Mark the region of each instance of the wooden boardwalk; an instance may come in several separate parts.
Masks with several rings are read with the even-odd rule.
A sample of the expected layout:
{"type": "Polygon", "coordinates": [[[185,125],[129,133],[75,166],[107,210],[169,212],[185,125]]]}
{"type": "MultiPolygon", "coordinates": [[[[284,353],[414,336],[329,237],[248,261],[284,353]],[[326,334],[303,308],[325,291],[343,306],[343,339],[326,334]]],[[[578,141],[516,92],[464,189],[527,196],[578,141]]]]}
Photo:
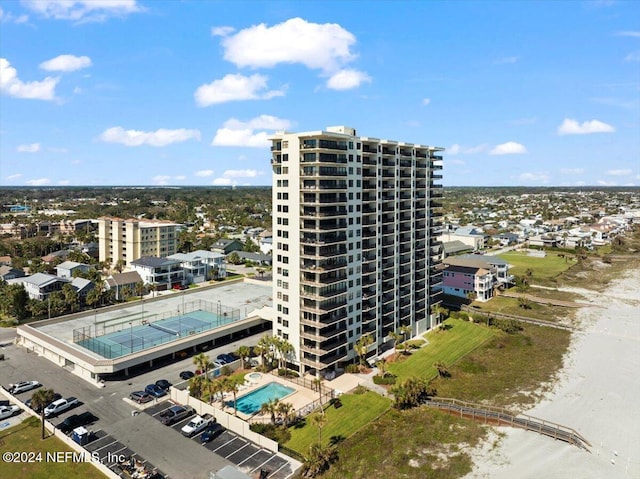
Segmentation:
{"type": "Polygon", "coordinates": [[[449,398],[433,398],[423,403],[427,406],[440,409],[457,416],[469,418],[486,423],[522,428],[526,430],[536,432],[573,445],[590,452],[591,444],[574,429],[555,423],[523,414],[515,415],[503,408],[480,405],[449,398]]]}

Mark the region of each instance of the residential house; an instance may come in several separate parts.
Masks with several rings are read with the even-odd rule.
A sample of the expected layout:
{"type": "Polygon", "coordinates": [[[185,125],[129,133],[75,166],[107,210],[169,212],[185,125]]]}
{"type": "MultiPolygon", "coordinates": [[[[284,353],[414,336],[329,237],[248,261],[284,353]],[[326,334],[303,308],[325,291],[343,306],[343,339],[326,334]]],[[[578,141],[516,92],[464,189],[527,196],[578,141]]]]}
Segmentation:
{"type": "Polygon", "coordinates": [[[244,245],[240,240],[234,239],[221,239],[212,245],[212,251],[218,253],[222,254],[227,255],[234,251],[241,251],[244,245]]]}
{"type": "Polygon", "coordinates": [[[21,269],[13,268],[11,266],[3,265],[0,268],[0,279],[6,281],[17,278],[21,278],[26,276],[25,272],[21,269]]]}
{"type": "Polygon", "coordinates": [[[477,301],[488,301],[495,293],[495,289],[501,284],[513,283],[513,276],[508,275],[509,266],[507,262],[495,256],[481,255],[466,255],[445,258],[442,263],[443,283],[443,293],[464,298],[468,298],[470,293],[474,293],[477,301]]]}
{"type": "Polygon", "coordinates": [[[483,249],[485,247],[487,235],[484,233],[473,227],[459,227],[452,233],[442,233],[442,241],[445,242],[457,240],[469,245],[476,251],[483,249]]]}
{"type": "Polygon", "coordinates": [[[2,255],[4,256],[0,256],[0,266],[2,266],[7,265],[5,266],[10,266],[12,265],[12,261],[11,256],[7,255],[2,255]]]}
{"type": "Polygon", "coordinates": [[[133,292],[136,288],[136,284],[143,283],[143,281],[140,275],[137,271],[129,271],[124,273],[114,274],[108,277],[104,282],[106,290],[115,290],[115,299],[119,301],[123,298],[122,291],[126,288],[133,292]]]}
{"type": "Polygon", "coordinates": [[[259,246],[262,253],[266,255],[270,254],[273,248],[273,239],[271,231],[266,230],[259,234],[259,246]]]}
{"type": "Polygon", "coordinates": [[[131,262],[131,266],[133,270],[138,272],[144,283],[150,285],[155,285],[158,291],[161,291],[173,288],[182,288],[185,284],[185,272],[178,259],[151,257],[153,256],[145,256],[131,262]]]}
{"type": "Polygon", "coordinates": [[[55,267],[57,277],[65,278],[73,278],[77,272],[86,273],[94,268],[89,265],[72,261],[66,261],[55,267]]]}
{"type": "Polygon", "coordinates": [[[464,252],[469,252],[473,251],[473,247],[463,242],[458,240],[446,242],[443,243],[443,258],[447,256],[455,255],[464,252]]]}
{"type": "Polygon", "coordinates": [[[255,253],[240,251],[235,252],[240,258],[241,260],[246,261],[250,261],[256,263],[260,265],[269,266],[272,264],[272,256],[259,253],[255,253]]]}
{"type": "Polygon", "coordinates": [[[11,283],[21,283],[24,287],[30,299],[45,300],[53,291],[61,291],[64,285],[72,282],[68,279],[59,277],[45,273],[37,273],[32,275],[14,279],[9,281],[11,283]]]}
{"type": "Polygon", "coordinates": [[[226,278],[226,264],[224,254],[203,250],[198,250],[190,253],[177,253],[166,258],[171,259],[178,260],[184,270],[185,280],[186,284],[199,283],[212,279],[226,278]]]}
{"type": "Polygon", "coordinates": [[[41,258],[44,263],[50,264],[54,262],[59,260],[62,261],[66,261],[67,257],[68,256],[70,251],[68,250],[59,250],[54,252],[53,252],[41,258]]]}

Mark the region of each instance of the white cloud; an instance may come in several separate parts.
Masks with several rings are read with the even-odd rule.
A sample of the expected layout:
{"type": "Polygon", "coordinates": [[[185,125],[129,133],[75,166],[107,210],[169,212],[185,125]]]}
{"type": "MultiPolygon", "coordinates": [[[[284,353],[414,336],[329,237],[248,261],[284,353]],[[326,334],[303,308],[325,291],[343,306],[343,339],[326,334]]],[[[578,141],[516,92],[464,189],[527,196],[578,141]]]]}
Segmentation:
{"type": "Polygon", "coordinates": [[[231,179],[229,178],[217,178],[212,181],[212,185],[219,186],[230,186],[233,184],[231,179]]]}
{"type": "Polygon", "coordinates": [[[613,169],[607,171],[606,174],[610,176],[629,176],[633,173],[631,169],[613,169]]]}
{"type": "Polygon", "coordinates": [[[585,170],[582,168],[563,168],[559,170],[561,174],[572,175],[574,175],[583,174],[585,170]]]}
{"type": "Polygon", "coordinates": [[[612,126],[597,120],[586,121],[580,124],[574,119],[565,118],[562,124],[557,128],[557,135],[587,134],[615,132],[615,128],[612,126]]]}
{"type": "Polygon", "coordinates": [[[169,184],[169,180],[171,179],[171,176],[167,175],[157,175],[152,178],[153,183],[157,185],[165,185],[169,184]]]}
{"type": "Polygon", "coordinates": [[[524,182],[547,183],[550,178],[549,174],[545,172],[527,172],[519,175],[519,180],[524,182]]]}
{"type": "Polygon", "coordinates": [[[198,106],[207,106],[231,101],[265,99],[270,99],[274,97],[284,95],[284,89],[280,90],[268,90],[267,82],[268,78],[259,74],[255,74],[247,77],[241,74],[228,74],[221,79],[202,85],[195,90],[194,97],[198,106]]]}
{"type": "Polygon", "coordinates": [[[148,145],[156,147],[163,147],[174,143],[178,143],[193,139],[200,141],[200,131],[189,129],[176,129],[172,130],[166,129],[159,129],[154,132],[147,132],[135,130],[125,130],[120,126],[107,129],[99,136],[100,140],[110,143],[119,143],[128,146],[135,146],[148,145]]]}
{"type": "Polygon", "coordinates": [[[287,120],[268,115],[261,115],[246,122],[242,122],[234,118],[229,119],[224,123],[222,128],[218,129],[211,144],[214,146],[230,146],[253,147],[268,147],[270,144],[269,138],[270,134],[265,131],[260,131],[256,132],[255,130],[285,130],[291,126],[291,122],[287,120]]]}
{"type": "Polygon", "coordinates": [[[640,31],[621,31],[616,33],[617,36],[624,36],[640,38],[640,31]]]}
{"type": "Polygon", "coordinates": [[[422,105],[425,106],[429,105],[431,103],[431,99],[429,98],[424,98],[422,101],[422,105]]]}
{"type": "Polygon", "coordinates": [[[349,69],[345,69],[339,71],[334,74],[327,80],[326,85],[328,88],[336,90],[346,90],[356,88],[360,86],[364,82],[370,83],[373,80],[365,73],[357,70],[349,69]]]}
{"type": "Polygon", "coordinates": [[[67,54],[63,55],[60,55],[40,64],[40,68],[47,71],[54,71],[71,72],[92,66],[92,60],[87,56],[77,56],[67,54]]]}
{"type": "Polygon", "coordinates": [[[216,27],[212,27],[211,30],[211,35],[214,36],[218,36],[225,37],[234,32],[236,28],[229,26],[220,26],[216,27]]]}
{"type": "Polygon", "coordinates": [[[607,181],[603,180],[598,180],[597,183],[598,185],[603,186],[617,186],[616,182],[607,181]]]}
{"type": "Polygon", "coordinates": [[[138,5],[135,0],[21,0],[26,7],[40,15],[47,18],[70,20],[80,23],[96,21],[94,22],[100,22],[105,20],[110,17],[116,16],[123,17],[129,14],[144,11],[144,8],[138,5]]]}
{"type": "Polygon", "coordinates": [[[264,23],[252,26],[224,39],[222,43],[225,50],[224,58],[239,67],[273,67],[281,63],[300,63],[311,69],[316,69],[327,73],[334,72],[353,60],[355,56],[350,50],[356,41],[355,36],[336,23],[317,24],[298,18],[293,18],[268,28],[264,23]]]}
{"type": "Polygon", "coordinates": [[[70,180],[59,180],[58,179],[57,184],[61,186],[65,186],[70,184],[70,180]]]}
{"type": "Polygon", "coordinates": [[[461,150],[461,146],[458,144],[454,144],[449,148],[447,149],[447,153],[450,155],[457,155],[461,150]]]}
{"type": "Polygon", "coordinates": [[[186,176],[184,175],[177,175],[179,176],[175,176],[175,180],[181,181],[186,180],[186,176]]]}
{"type": "Polygon", "coordinates": [[[18,174],[14,174],[6,177],[7,180],[12,180],[19,179],[23,175],[19,173],[18,174]]]}
{"type": "Polygon", "coordinates": [[[47,178],[40,178],[38,179],[27,180],[24,184],[31,186],[41,186],[51,184],[51,180],[47,178]]]}
{"type": "Polygon", "coordinates": [[[524,154],[528,152],[525,146],[521,144],[516,142],[511,141],[501,144],[497,145],[488,153],[491,155],[496,155],[519,154],[524,154]]]}
{"type": "Polygon", "coordinates": [[[254,169],[247,169],[243,170],[227,170],[223,173],[223,177],[228,178],[253,178],[263,174],[263,172],[260,172],[254,169]]]}
{"type": "Polygon", "coordinates": [[[636,51],[628,54],[624,59],[625,61],[630,62],[639,62],[640,60],[640,51],[636,51]]]}
{"type": "Polygon", "coordinates": [[[503,57],[498,59],[493,63],[498,64],[512,64],[518,62],[520,58],[517,56],[510,56],[508,57],[503,57]]]}
{"type": "Polygon", "coordinates": [[[210,169],[208,170],[200,170],[196,172],[195,171],[195,176],[202,177],[206,177],[211,176],[214,174],[214,170],[210,170],[210,169]]]}
{"type": "Polygon", "coordinates": [[[17,77],[17,70],[10,65],[9,61],[4,58],[0,58],[0,92],[1,92],[13,97],[26,99],[55,100],[55,88],[60,78],[48,77],[41,81],[24,82],[17,77]]]}
{"type": "Polygon", "coordinates": [[[41,147],[39,143],[34,143],[30,144],[26,144],[20,145],[16,148],[17,152],[30,153],[34,153],[40,151],[41,147]]]}
{"type": "Polygon", "coordinates": [[[0,21],[10,23],[12,22],[18,24],[26,23],[29,19],[28,15],[24,14],[19,16],[16,16],[9,12],[5,13],[1,6],[0,8],[0,21]]]}

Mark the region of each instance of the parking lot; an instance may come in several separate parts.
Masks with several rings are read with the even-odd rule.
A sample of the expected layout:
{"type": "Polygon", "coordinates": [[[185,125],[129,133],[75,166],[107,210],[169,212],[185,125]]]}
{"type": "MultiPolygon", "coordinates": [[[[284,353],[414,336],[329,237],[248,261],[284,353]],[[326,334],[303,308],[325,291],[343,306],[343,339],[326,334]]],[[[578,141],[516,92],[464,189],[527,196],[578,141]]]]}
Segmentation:
{"type": "MultiPolygon", "coordinates": [[[[269,471],[268,479],[285,479],[291,476],[293,471],[288,461],[279,455],[263,448],[226,429],[222,434],[202,446],[207,450],[229,461],[247,474],[256,474],[262,469],[269,471]]],[[[145,413],[159,421],[163,412],[175,404],[168,402],[162,404],[155,405],[145,409],[145,413]]],[[[191,420],[193,415],[170,426],[164,426],[173,430],[173,434],[182,436],[181,429],[191,420]]],[[[183,438],[201,446],[200,432],[191,438],[183,438]]]]}
{"type": "MultiPolygon", "coordinates": [[[[90,447],[103,446],[98,452],[106,454],[114,449],[132,453],[147,460],[169,477],[191,479],[209,479],[209,472],[234,464],[246,472],[258,471],[262,468],[271,471],[269,478],[283,479],[291,476],[290,466],[283,457],[264,450],[252,443],[227,431],[206,446],[202,446],[198,438],[190,439],[184,437],[179,433],[184,421],[171,428],[163,425],[151,414],[141,413],[133,416],[132,411],[141,412],[127,398],[131,392],[141,390],[160,379],[166,379],[175,384],[180,382],[179,373],[186,370],[194,371],[195,367],[190,357],[121,381],[108,381],[101,390],[34,353],[5,342],[0,348],[6,358],[0,369],[0,384],[4,386],[24,380],[36,380],[64,397],[75,396],[82,403],[52,419],[53,424],[61,423],[67,416],[89,411],[99,419],[92,424],[88,425],[87,429],[97,432],[99,443],[90,443],[90,447]],[[109,444],[103,444],[107,435],[111,438],[109,444]]],[[[240,345],[255,345],[262,334],[206,352],[212,359],[219,354],[233,351],[240,345]]],[[[167,402],[155,400],[148,405],[149,411],[163,409],[169,406],[167,402]]],[[[31,398],[34,390],[15,395],[23,402],[31,398]]],[[[25,415],[11,418],[12,422],[25,415]]]]}

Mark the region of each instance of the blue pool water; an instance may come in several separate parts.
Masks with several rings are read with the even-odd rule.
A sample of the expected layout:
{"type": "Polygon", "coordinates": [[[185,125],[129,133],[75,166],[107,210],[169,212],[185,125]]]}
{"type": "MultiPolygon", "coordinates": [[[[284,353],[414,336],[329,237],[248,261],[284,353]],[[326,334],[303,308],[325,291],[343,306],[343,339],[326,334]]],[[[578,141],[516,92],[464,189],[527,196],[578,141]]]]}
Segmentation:
{"type": "MultiPolygon", "coordinates": [[[[272,382],[237,399],[237,410],[245,414],[250,415],[260,410],[263,404],[275,399],[280,399],[294,392],[295,389],[285,386],[275,382],[272,382]]],[[[233,408],[233,400],[227,404],[233,408]]]]}

